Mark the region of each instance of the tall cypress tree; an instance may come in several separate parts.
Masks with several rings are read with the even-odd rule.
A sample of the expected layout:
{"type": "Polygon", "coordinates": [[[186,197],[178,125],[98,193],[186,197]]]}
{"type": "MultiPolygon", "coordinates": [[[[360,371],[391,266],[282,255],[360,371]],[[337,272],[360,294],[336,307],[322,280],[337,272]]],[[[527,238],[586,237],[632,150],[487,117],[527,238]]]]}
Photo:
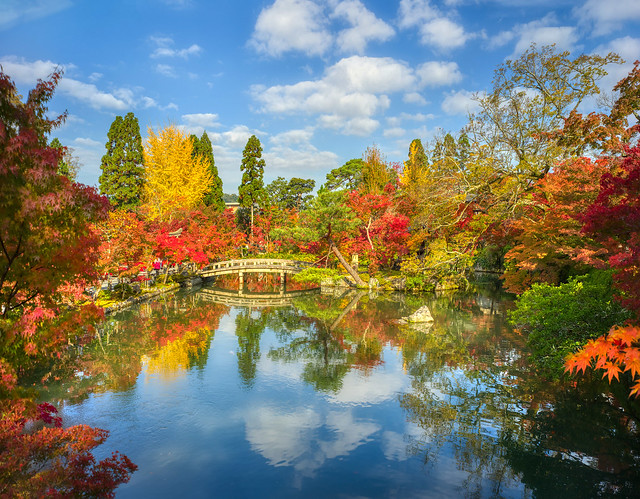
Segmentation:
{"type": "Polygon", "coordinates": [[[100,192],[109,198],[113,206],[130,209],[140,204],[143,182],[143,149],[138,120],[130,111],[124,118],[117,116],[113,122],[108,133],[108,140],[105,146],[107,150],[106,154],[102,157],[101,168],[103,172],[99,179],[100,187],[100,192]]]}
{"type": "Polygon", "coordinates": [[[243,153],[243,157],[241,165],[242,177],[242,182],[239,188],[239,202],[241,207],[251,207],[251,233],[253,233],[254,205],[261,202],[265,195],[263,178],[264,172],[265,162],[262,158],[262,148],[259,139],[253,134],[248,140],[243,153]]]}
{"type": "Polygon", "coordinates": [[[225,203],[223,199],[223,195],[222,182],[219,176],[215,162],[211,142],[205,130],[199,140],[193,133],[190,137],[193,145],[193,156],[200,155],[207,159],[210,165],[210,171],[212,178],[211,188],[204,197],[204,202],[206,206],[211,206],[220,211],[225,210],[225,203]]]}

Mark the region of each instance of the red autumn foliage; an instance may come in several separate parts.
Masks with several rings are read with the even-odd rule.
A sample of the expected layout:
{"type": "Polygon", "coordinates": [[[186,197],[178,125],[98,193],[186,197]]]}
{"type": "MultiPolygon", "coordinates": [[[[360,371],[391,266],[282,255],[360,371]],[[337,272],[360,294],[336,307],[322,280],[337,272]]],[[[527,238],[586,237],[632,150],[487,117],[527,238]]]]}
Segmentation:
{"type": "Polygon", "coordinates": [[[608,264],[615,270],[614,279],[615,285],[620,293],[620,302],[631,311],[640,311],[640,146],[626,148],[626,154],[618,168],[603,175],[600,182],[600,191],[596,199],[583,216],[584,225],[583,232],[601,243],[608,250],[608,264]]]}
{"type": "Polygon", "coordinates": [[[512,262],[504,276],[506,288],[513,292],[523,292],[535,282],[544,282],[555,286],[572,274],[582,270],[586,271],[588,265],[603,266],[602,257],[604,249],[592,239],[583,235],[581,218],[598,195],[599,181],[603,174],[609,171],[608,161],[604,159],[593,161],[588,158],[579,158],[558,164],[553,171],[536,183],[530,203],[526,205],[523,216],[511,224],[515,234],[516,245],[505,255],[505,260],[512,262]]]}
{"type": "Polygon", "coordinates": [[[48,81],[39,81],[23,104],[13,82],[0,70],[0,354],[0,497],[77,497],[81,496],[112,497],[117,486],[127,481],[137,466],[118,454],[97,463],[90,451],[105,440],[107,432],[81,425],[63,429],[52,405],[34,403],[17,385],[17,368],[24,370],[48,357],[59,357],[65,353],[67,343],[73,339],[70,331],[87,329],[100,313],[95,306],[81,307],[77,310],[62,307],[63,297],[72,302],[78,279],[89,280],[95,278],[99,240],[91,225],[106,218],[109,202],[92,188],[73,182],[57,172],[61,151],[47,145],[46,135],[64,120],[64,115],[52,121],[46,118],[47,105],[62,74],[56,71],[48,81]]]}
{"type": "Polygon", "coordinates": [[[397,258],[407,253],[409,218],[397,212],[393,198],[395,190],[389,183],[382,194],[367,193],[360,191],[353,191],[348,194],[347,204],[357,215],[361,222],[359,235],[347,242],[345,246],[353,253],[358,253],[368,258],[374,266],[390,267],[397,258]]]}

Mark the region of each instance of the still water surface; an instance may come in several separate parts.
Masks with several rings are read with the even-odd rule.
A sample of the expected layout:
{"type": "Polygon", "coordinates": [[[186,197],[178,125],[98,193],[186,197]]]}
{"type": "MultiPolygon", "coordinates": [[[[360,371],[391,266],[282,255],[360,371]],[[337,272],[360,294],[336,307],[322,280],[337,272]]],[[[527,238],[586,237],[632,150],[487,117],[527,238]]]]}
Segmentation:
{"type": "Polygon", "coordinates": [[[109,430],[111,435],[95,454],[101,458],[117,448],[140,467],[129,483],[118,488],[117,497],[345,497],[587,497],[632,496],[640,490],[638,421],[624,399],[618,400],[598,386],[563,386],[543,381],[529,368],[523,338],[505,324],[510,300],[489,289],[441,296],[379,295],[353,292],[296,296],[249,304],[204,288],[111,316],[101,329],[101,339],[85,349],[75,375],[49,394],[60,407],[66,425],[83,423],[109,430]],[[396,323],[426,303],[436,320],[432,326],[416,329],[396,323]]]}

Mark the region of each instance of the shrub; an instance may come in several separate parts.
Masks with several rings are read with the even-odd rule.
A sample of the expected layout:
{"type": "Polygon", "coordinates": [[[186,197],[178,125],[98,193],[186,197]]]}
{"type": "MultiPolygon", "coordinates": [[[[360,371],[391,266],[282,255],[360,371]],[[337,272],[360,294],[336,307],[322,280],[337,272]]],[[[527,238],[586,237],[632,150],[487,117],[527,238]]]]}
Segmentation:
{"type": "Polygon", "coordinates": [[[516,299],[516,309],[509,313],[509,321],[518,329],[528,334],[528,343],[532,351],[532,360],[547,374],[557,378],[562,373],[564,358],[592,339],[602,335],[614,325],[624,322],[630,315],[613,299],[612,284],[612,274],[608,271],[595,271],[586,275],[572,278],[566,283],[556,286],[545,284],[536,284],[516,299]]]}

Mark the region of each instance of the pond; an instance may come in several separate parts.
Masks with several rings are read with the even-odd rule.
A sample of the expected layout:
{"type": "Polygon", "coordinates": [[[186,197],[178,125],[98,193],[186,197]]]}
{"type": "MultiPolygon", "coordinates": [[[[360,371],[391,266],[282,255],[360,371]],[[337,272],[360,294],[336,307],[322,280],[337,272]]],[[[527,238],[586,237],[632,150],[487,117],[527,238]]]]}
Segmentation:
{"type": "Polygon", "coordinates": [[[117,488],[117,497],[507,497],[632,497],[640,485],[640,444],[637,407],[607,392],[598,381],[562,384],[545,381],[528,364],[524,338],[507,327],[506,312],[512,301],[491,288],[479,288],[467,294],[425,295],[381,294],[347,291],[272,294],[257,300],[203,287],[110,316],[101,327],[99,339],[84,349],[72,376],[49,388],[47,397],[59,406],[66,425],[87,424],[109,430],[110,438],[94,453],[101,459],[117,448],[140,467],[129,483],[117,488]],[[432,310],[434,325],[412,328],[397,322],[425,304],[432,310]]]}

